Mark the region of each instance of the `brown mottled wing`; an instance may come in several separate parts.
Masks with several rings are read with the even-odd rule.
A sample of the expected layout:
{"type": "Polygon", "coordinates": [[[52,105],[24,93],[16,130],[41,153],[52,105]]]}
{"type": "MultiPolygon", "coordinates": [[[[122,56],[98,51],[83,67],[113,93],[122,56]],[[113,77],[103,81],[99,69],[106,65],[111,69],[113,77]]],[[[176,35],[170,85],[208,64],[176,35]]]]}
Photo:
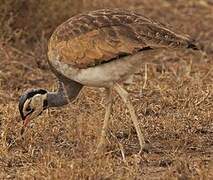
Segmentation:
{"type": "Polygon", "coordinates": [[[70,19],[58,27],[51,37],[49,44],[49,50],[48,54],[50,59],[52,60],[57,57],[62,62],[77,68],[85,68],[97,65],[111,60],[119,56],[124,55],[132,54],[147,47],[166,46],[171,46],[175,47],[183,45],[187,38],[175,34],[167,29],[143,16],[132,12],[120,10],[97,10],[99,11],[94,11],[87,14],[81,14],[70,19]]]}
{"type": "Polygon", "coordinates": [[[124,35],[126,27],[114,26],[115,27],[105,27],[97,30],[93,30],[87,33],[74,38],[67,41],[62,41],[56,44],[55,48],[57,49],[58,54],[60,54],[60,60],[67,64],[69,64],[79,68],[84,68],[96,65],[115,58],[120,55],[127,54],[131,54],[146,46],[145,44],[136,40],[130,38],[124,35]]]}

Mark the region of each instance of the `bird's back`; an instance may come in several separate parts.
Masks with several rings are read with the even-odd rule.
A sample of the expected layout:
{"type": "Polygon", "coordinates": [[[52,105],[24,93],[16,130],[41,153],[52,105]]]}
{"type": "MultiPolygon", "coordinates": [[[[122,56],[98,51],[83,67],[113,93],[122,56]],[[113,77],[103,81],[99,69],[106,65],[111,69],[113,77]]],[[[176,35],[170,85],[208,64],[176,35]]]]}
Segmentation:
{"type": "Polygon", "coordinates": [[[194,47],[189,38],[185,36],[179,35],[173,32],[162,25],[151,20],[139,14],[129,11],[116,9],[112,10],[108,9],[104,9],[81,14],[80,14],[71,18],[59,26],[52,35],[49,42],[48,51],[49,61],[60,61],[60,62],[76,68],[82,69],[102,64],[123,56],[131,55],[143,50],[152,49],[161,47],[182,48],[194,47]]]}

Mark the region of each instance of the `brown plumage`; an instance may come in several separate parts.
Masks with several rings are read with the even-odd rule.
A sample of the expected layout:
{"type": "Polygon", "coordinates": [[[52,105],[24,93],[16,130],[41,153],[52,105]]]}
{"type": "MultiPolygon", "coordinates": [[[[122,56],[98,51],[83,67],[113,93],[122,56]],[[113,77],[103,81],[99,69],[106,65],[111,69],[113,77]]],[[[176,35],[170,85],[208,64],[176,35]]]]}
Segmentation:
{"type": "Polygon", "coordinates": [[[53,60],[56,53],[60,62],[62,62],[77,68],[85,68],[94,66],[115,59],[120,56],[133,54],[144,49],[160,47],[181,48],[185,48],[190,47],[191,43],[190,39],[184,36],[176,34],[160,24],[153,21],[139,14],[125,10],[112,10],[107,9],[103,10],[91,11],[90,13],[77,15],[71,18],[59,26],[53,34],[49,42],[49,50],[48,54],[50,60],[53,60]]]}

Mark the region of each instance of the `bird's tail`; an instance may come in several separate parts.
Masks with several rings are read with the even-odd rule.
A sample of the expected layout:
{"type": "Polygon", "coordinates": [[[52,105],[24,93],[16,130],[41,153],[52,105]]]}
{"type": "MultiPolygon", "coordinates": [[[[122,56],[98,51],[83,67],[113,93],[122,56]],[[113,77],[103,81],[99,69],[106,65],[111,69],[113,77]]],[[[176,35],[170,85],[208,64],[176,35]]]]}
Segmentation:
{"type": "Polygon", "coordinates": [[[190,37],[186,35],[182,35],[174,32],[170,30],[165,27],[158,24],[142,24],[144,25],[139,27],[140,29],[141,35],[147,44],[151,46],[149,47],[161,47],[179,49],[184,49],[201,50],[201,46],[194,40],[190,38],[190,37]]]}
{"type": "Polygon", "coordinates": [[[187,49],[191,49],[197,51],[197,50],[204,51],[204,49],[202,45],[202,44],[197,41],[193,40],[190,40],[186,43],[189,43],[187,45],[187,49]]]}

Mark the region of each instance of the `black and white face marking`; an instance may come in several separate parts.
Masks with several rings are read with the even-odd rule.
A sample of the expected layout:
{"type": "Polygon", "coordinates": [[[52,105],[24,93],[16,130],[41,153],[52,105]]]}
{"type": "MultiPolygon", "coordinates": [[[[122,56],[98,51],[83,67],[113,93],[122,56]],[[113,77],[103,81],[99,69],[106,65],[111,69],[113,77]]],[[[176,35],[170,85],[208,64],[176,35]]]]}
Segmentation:
{"type": "MultiPolygon", "coordinates": [[[[47,91],[43,89],[33,89],[28,91],[20,97],[19,102],[19,109],[22,120],[26,121],[26,117],[27,118],[29,122],[29,119],[32,119],[40,115],[44,109],[46,109],[48,105],[47,102],[47,91]]],[[[24,122],[25,125],[28,122],[24,122]]]]}

